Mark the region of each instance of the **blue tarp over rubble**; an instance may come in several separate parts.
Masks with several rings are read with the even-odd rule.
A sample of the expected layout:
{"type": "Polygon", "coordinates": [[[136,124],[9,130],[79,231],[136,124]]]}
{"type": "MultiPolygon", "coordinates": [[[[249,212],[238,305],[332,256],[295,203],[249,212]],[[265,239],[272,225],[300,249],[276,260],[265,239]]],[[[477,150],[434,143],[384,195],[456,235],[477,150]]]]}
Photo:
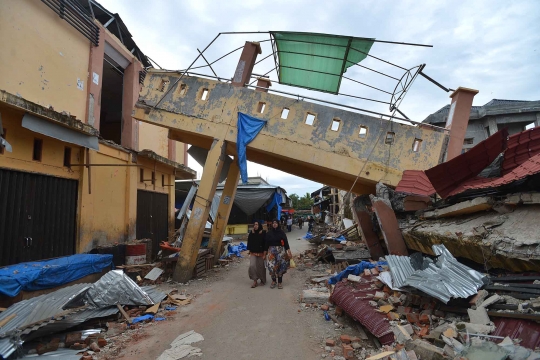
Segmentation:
{"type": "Polygon", "coordinates": [[[349,274],[357,275],[357,276],[361,273],[366,269],[371,269],[376,267],[382,271],[382,265],[388,265],[388,263],[384,261],[380,261],[376,263],[372,263],[367,261],[363,261],[357,264],[348,266],[348,267],[338,274],[330,278],[328,281],[329,284],[333,285],[340,281],[344,278],[348,277],[349,274]]]}
{"type": "Polygon", "coordinates": [[[240,171],[242,181],[245,185],[248,181],[247,166],[246,147],[257,135],[265,125],[267,121],[258,119],[240,112],[238,112],[237,133],[237,148],[238,164],[240,171]]]}
{"type": "Polygon", "coordinates": [[[22,263],[0,268],[0,295],[14,297],[22,291],[34,291],[46,289],[66,284],[84,277],[91,274],[98,273],[105,269],[114,267],[113,262],[113,255],[105,254],[79,254],[50,260],[22,263]]]}

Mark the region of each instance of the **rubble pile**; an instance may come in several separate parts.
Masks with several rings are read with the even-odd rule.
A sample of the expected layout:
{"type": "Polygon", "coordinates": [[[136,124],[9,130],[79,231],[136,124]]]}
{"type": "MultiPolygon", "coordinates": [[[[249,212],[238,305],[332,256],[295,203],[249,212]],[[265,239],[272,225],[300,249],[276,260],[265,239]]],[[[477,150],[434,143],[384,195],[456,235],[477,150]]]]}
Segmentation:
{"type": "MultiPolygon", "coordinates": [[[[174,289],[166,294],[157,290],[155,286],[140,286],[121,270],[111,270],[94,283],[84,283],[67,286],[55,291],[13,304],[0,313],[0,357],[40,355],[58,351],[58,356],[89,360],[94,358],[96,353],[105,352],[112,356],[118,353],[126,343],[141,336],[139,330],[148,325],[165,321],[175,314],[178,307],[188,305],[193,297],[185,292],[181,293],[174,289]]],[[[152,282],[157,280],[164,271],[154,266],[145,276],[146,281],[152,282]]]]}

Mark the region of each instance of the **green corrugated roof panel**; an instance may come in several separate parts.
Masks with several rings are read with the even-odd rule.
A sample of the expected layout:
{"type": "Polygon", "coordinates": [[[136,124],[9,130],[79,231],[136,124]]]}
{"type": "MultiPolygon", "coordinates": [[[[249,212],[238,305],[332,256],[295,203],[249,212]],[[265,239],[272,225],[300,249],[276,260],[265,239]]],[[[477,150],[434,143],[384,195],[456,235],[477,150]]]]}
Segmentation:
{"type": "Polygon", "coordinates": [[[280,83],[315,90],[337,94],[339,90],[342,75],[349,67],[362,61],[368,54],[375,39],[350,37],[325,34],[288,32],[271,32],[274,38],[279,62],[279,77],[280,83]]]}

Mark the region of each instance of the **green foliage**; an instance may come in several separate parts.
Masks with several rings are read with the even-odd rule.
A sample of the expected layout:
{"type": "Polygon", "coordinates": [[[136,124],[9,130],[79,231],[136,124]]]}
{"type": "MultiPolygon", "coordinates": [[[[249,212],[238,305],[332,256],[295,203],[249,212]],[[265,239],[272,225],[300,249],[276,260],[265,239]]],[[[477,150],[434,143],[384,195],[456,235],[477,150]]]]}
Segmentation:
{"type": "Polygon", "coordinates": [[[313,202],[309,193],[306,193],[303,197],[299,197],[299,195],[295,194],[291,194],[290,197],[292,200],[292,205],[294,209],[299,210],[310,210],[312,205],[313,205],[313,202]]]}

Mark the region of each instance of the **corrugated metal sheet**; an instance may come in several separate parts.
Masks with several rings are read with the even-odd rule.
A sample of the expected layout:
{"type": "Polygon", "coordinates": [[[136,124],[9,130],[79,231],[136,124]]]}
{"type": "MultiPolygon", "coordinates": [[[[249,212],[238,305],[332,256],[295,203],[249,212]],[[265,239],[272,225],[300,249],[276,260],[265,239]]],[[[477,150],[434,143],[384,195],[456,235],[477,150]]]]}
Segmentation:
{"type": "Polygon", "coordinates": [[[507,150],[505,151],[504,158],[502,165],[502,173],[507,174],[508,173],[525,162],[530,158],[540,153],[540,127],[536,127],[511,136],[510,136],[507,143],[507,150]]]}
{"type": "Polygon", "coordinates": [[[369,302],[373,297],[367,295],[374,295],[376,290],[371,287],[372,276],[363,276],[362,279],[369,280],[363,283],[339,282],[337,283],[331,296],[332,301],[341,308],[354,319],[362,324],[369,331],[378,338],[382,345],[388,345],[394,343],[394,335],[387,318],[385,314],[378,312],[376,307],[371,306],[369,302]]]}
{"type": "MultiPolygon", "coordinates": [[[[15,318],[8,322],[4,327],[0,328],[0,357],[6,358],[12,354],[22,342],[20,342],[20,337],[27,340],[48,334],[59,332],[80,324],[90,319],[109,316],[118,312],[117,306],[113,306],[100,309],[92,308],[80,308],[68,310],[61,309],[65,304],[76,295],[88,288],[93,284],[76,284],[58,290],[54,292],[16,303],[0,314],[0,321],[12,314],[16,314],[15,318]],[[9,337],[13,335],[13,340],[9,337]]],[[[141,288],[155,304],[161,301],[167,296],[155,286],[146,286],[141,288]]]]}
{"type": "Polygon", "coordinates": [[[393,282],[396,287],[411,286],[446,303],[452,298],[466,298],[477,293],[478,289],[484,285],[484,275],[458,262],[446,248],[444,245],[433,245],[432,248],[436,256],[438,257],[435,263],[430,261],[426,262],[429,265],[422,270],[414,270],[409,257],[403,256],[386,256],[393,279],[393,282]]]}
{"type": "Polygon", "coordinates": [[[443,198],[447,198],[452,191],[461,185],[465,181],[475,178],[479,173],[493,162],[497,157],[501,153],[506,149],[506,144],[508,133],[507,129],[503,129],[478,144],[465,153],[425,171],[425,173],[438,194],[443,198]]]}
{"type": "Polygon", "coordinates": [[[392,278],[394,287],[399,288],[403,287],[407,279],[413,274],[415,269],[412,267],[409,256],[386,255],[385,258],[391,271],[392,278]]]}
{"type": "Polygon", "coordinates": [[[397,192],[401,192],[409,194],[419,195],[430,196],[436,193],[434,188],[424,171],[420,170],[404,170],[402,177],[395,190],[397,192]]]}

